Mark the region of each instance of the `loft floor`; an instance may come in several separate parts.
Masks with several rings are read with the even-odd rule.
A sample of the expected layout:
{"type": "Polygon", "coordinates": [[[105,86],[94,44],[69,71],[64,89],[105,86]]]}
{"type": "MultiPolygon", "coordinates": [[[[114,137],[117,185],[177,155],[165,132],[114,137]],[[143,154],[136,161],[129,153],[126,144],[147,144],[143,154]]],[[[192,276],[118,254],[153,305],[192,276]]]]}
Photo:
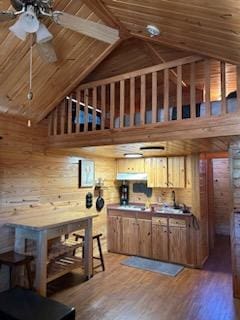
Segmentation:
{"type": "Polygon", "coordinates": [[[240,319],[240,301],[233,299],[232,294],[231,264],[229,239],[225,237],[218,237],[216,241],[216,246],[205,266],[203,270],[191,269],[186,269],[175,278],[160,275],[156,273],[149,272],[123,266],[119,263],[126,257],[114,254],[108,254],[105,256],[106,266],[106,272],[100,272],[93,277],[90,281],[76,285],[76,281],[81,280],[81,275],[76,273],[68,276],[61,280],[61,289],[63,282],[72,288],[67,288],[57,293],[52,294],[51,297],[66,304],[75,306],[77,313],[76,320],[83,320],[235,320],[240,319]]]}

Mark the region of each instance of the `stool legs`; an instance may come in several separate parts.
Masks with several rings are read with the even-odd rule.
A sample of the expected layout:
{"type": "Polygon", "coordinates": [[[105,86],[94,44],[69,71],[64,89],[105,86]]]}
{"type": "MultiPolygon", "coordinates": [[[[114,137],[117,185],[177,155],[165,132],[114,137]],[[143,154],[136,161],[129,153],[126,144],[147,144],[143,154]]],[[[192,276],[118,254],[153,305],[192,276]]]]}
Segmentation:
{"type": "Polygon", "coordinates": [[[103,257],[101,245],[100,241],[100,237],[97,237],[98,248],[99,250],[100,258],[103,272],[104,270],[105,272],[105,267],[103,257]]]}

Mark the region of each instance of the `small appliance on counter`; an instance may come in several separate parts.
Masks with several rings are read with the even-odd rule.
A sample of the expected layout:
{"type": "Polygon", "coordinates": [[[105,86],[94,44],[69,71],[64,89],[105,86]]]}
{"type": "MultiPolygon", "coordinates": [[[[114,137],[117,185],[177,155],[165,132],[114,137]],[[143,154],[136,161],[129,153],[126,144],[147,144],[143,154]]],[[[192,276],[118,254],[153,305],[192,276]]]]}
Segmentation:
{"type": "Polygon", "coordinates": [[[125,181],[123,181],[119,191],[120,191],[120,205],[128,205],[129,203],[129,186],[127,182],[125,181]]]}

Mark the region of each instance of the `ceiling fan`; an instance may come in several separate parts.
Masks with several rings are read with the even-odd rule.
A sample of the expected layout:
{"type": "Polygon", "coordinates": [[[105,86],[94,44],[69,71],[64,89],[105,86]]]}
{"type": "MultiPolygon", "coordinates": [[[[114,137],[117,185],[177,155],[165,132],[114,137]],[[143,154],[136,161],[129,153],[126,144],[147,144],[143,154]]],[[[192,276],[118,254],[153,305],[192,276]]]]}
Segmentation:
{"type": "Polygon", "coordinates": [[[53,36],[48,30],[47,28],[41,21],[42,17],[47,17],[56,23],[64,27],[99,40],[112,44],[116,42],[119,38],[119,30],[100,24],[60,11],[54,11],[53,6],[54,0],[10,0],[11,4],[16,11],[7,10],[9,11],[0,11],[0,22],[4,22],[17,19],[14,25],[9,28],[20,40],[25,40],[28,34],[35,34],[36,45],[40,55],[46,62],[51,63],[57,60],[56,54],[51,43],[53,36]]]}

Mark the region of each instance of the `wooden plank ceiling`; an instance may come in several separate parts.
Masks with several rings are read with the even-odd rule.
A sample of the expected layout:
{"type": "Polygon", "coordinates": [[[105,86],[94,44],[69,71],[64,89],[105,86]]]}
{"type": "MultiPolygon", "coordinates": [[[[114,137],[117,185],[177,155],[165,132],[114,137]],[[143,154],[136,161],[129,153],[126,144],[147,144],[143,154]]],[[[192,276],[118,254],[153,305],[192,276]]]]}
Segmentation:
{"type": "Polygon", "coordinates": [[[115,17],[117,17],[127,30],[134,36],[150,39],[146,32],[146,26],[149,24],[155,24],[161,31],[161,35],[151,40],[174,47],[207,55],[208,56],[238,64],[240,63],[240,43],[239,39],[240,29],[240,22],[239,18],[240,12],[240,2],[233,0],[216,0],[218,1],[202,0],[102,0],[115,17]]]}
{"type": "Polygon", "coordinates": [[[95,156],[102,156],[110,158],[123,158],[125,153],[142,153],[144,157],[155,156],[161,156],[186,155],[194,153],[205,152],[224,152],[228,151],[230,142],[239,141],[239,136],[230,136],[226,137],[208,138],[201,139],[164,141],[158,142],[153,142],[126,144],[116,145],[102,146],[78,148],[70,149],[74,152],[81,151],[81,154],[85,154],[85,155],[90,157],[95,156]],[[145,147],[154,146],[162,146],[166,149],[162,150],[149,150],[141,151],[139,147],[145,147]]]}
{"type": "MultiPolygon", "coordinates": [[[[34,97],[31,104],[27,101],[27,97],[29,78],[29,42],[20,40],[13,35],[8,29],[13,22],[1,23],[0,29],[0,111],[11,114],[15,114],[38,121],[42,119],[45,115],[95,67],[112,48],[112,46],[100,41],[87,37],[75,32],[63,28],[47,19],[45,23],[54,37],[53,42],[58,58],[57,63],[51,64],[45,64],[40,58],[36,49],[33,50],[33,89],[34,97]]],[[[97,22],[103,23],[82,1],[56,0],[54,3],[54,9],[63,11],[97,22]]],[[[6,10],[9,8],[9,0],[2,0],[0,3],[0,10],[6,10]]]]}
{"type": "MultiPolygon", "coordinates": [[[[142,42],[132,39],[127,40],[111,55],[111,59],[104,61],[85,81],[102,78],[129,71],[151,65],[160,63],[162,58],[167,61],[196,52],[238,64],[240,63],[240,43],[239,39],[240,29],[239,15],[240,11],[240,2],[232,0],[205,1],[199,0],[114,0],[54,0],[54,10],[61,10],[96,22],[105,23],[111,26],[118,26],[122,35],[126,36],[126,34],[149,41],[153,41],[152,47],[147,46],[142,42]],[[147,24],[154,24],[160,28],[161,36],[154,38],[150,38],[145,29],[147,24]]],[[[12,22],[0,24],[0,112],[12,114],[37,121],[41,120],[105,58],[118,44],[112,46],[63,28],[46,19],[45,23],[54,36],[53,43],[58,56],[58,62],[50,65],[43,63],[34,47],[33,54],[33,87],[34,97],[31,104],[27,101],[29,66],[29,43],[17,39],[8,29],[12,22]]],[[[9,0],[0,0],[0,10],[5,10],[9,8],[9,0]]],[[[234,89],[234,84],[229,90],[234,89]]],[[[215,99],[216,93],[211,99],[215,99]]]]}

